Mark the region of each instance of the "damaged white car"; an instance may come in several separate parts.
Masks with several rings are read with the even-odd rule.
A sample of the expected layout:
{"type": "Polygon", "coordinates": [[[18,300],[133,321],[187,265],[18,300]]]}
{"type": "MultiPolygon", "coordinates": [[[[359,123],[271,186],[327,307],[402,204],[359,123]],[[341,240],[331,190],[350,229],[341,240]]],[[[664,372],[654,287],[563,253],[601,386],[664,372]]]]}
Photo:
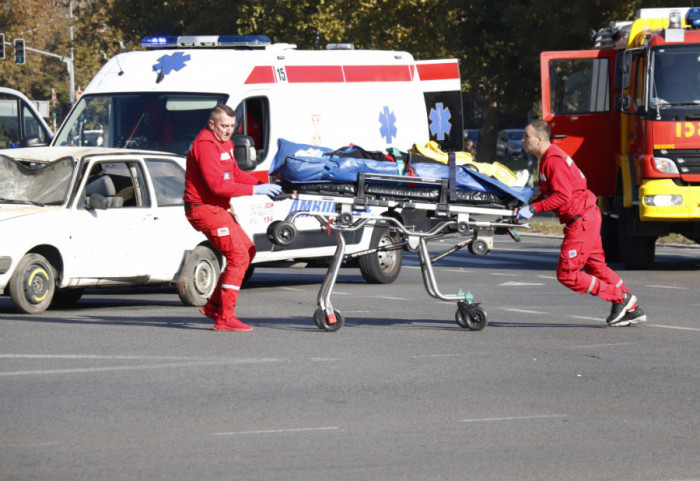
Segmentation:
{"type": "Polygon", "coordinates": [[[189,225],[183,213],[184,159],[180,156],[130,150],[60,147],[41,148],[0,150],[0,290],[0,294],[9,294],[19,311],[31,314],[43,312],[51,305],[69,305],[78,301],[86,287],[102,287],[148,285],[177,285],[178,294],[185,305],[202,306],[215,287],[222,264],[221,257],[204,236],[189,225]]]}

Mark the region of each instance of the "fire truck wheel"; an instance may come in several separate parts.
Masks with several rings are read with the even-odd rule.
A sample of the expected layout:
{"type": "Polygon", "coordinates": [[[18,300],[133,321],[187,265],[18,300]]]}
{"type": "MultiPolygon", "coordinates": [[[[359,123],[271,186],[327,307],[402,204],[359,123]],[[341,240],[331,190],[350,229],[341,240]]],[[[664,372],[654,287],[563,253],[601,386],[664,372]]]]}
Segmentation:
{"type": "Polygon", "coordinates": [[[215,288],[219,278],[221,270],[220,262],[215,252],[211,249],[205,246],[197,246],[186,260],[183,272],[176,286],[178,294],[183,304],[187,306],[203,306],[211,295],[215,288]]]}
{"type": "MultiPolygon", "coordinates": [[[[400,273],[401,268],[403,251],[400,249],[381,251],[359,257],[358,263],[363,277],[369,284],[389,284],[394,282],[400,273]]],[[[398,233],[393,233],[388,227],[380,226],[375,226],[370,243],[370,249],[386,246],[393,244],[400,241],[398,233]]]]}
{"type": "Polygon", "coordinates": [[[18,310],[27,314],[34,314],[44,312],[50,305],[55,292],[55,271],[53,266],[43,255],[32,253],[24,256],[17,266],[9,284],[11,298],[18,310]]]}
{"type": "Polygon", "coordinates": [[[334,321],[329,320],[327,315],[325,311],[319,306],[315,311],[313,316],[314,322],[319,328],[329,332],[334,332],[340,329],[344,324],[344,318],[342,314],[339,310],[335,310],[334,313],[335,318],[334,321]]]}

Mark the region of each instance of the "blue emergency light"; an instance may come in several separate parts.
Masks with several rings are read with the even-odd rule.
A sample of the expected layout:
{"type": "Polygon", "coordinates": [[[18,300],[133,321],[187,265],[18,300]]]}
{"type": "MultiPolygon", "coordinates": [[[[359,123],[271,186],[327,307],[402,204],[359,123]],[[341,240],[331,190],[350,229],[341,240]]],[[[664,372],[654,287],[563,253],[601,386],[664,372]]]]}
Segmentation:
{"type": "Polygon", "coordinates": [[[686,24],[690,26],[691,28],[695,29],[700,28],[700,8],[690,8],[686,14],[686,24]]]}
{"type": "Polygon", "coordinates": [[[149,36],[144,38],[141,42],[141,46],[145,48],[171,48],[194,47],[236,47],[259,48],[271,45],[271,41],[268,37],[261,35],[223,35],[219,36],[149,36]]]}

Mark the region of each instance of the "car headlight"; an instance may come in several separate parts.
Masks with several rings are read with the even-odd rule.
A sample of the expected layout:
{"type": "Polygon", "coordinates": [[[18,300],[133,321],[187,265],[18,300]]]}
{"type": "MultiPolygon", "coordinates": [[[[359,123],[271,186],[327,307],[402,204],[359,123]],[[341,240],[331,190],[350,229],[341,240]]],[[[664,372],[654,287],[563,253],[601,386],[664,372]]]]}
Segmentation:
{"type": "Polygon", "coordinates": [[[662,157],[654,157],[653,160],[655,169],[661,173],[670,174],[679,174],[678,168],[675,163],[671,159],[662,157]]]}
{"type": "Polygon", "coordinates": [[[680,195],[646,195],[643,199],[645,205],[657,207],[664,207],[681,206],[683,203],[683,197],[680,195]]]}

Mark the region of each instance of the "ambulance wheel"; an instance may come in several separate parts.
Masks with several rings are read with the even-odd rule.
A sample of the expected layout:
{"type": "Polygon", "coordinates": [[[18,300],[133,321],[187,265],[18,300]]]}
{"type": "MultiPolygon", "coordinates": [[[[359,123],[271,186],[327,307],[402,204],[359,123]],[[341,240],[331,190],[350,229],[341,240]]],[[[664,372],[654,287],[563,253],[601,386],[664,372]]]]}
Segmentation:
{"type": "Polygon", "coordinates": [[[49,307],[55,292],[55,269],[43,255],[31,253],[24,256],[20,261],[10,281],[9,286],[11,298],[19,311],[28,314],[35,314],[43,312],[49,307]]]}
{"type": "MultiPolygon", "coordinates": [[[[359,257],[358,261],[362,276],[369,284],[389,284],[394,282],[398,276],[401,268],[403,251],[400,249],[381,251],[359,257]]],[[[387,246],[400,241],[398,233],[394,233],[387,227],[378,226],[373,229],[372,237],[370,243],[370,249],[387,246]]]]}
{"type": "Polygon", "coordinates": [[[334,313],[335,319],[329,319],[324,309],[318,307],[315,311],[313,316],[314,322],[320,329],[330,332],[334,332],[340,329],[344,324],[344,318],[342,314],[339,310],[335,310],[334,313]]]}
{"type": "Polygon", "coordinates": [[[273,244],[284,247],[292,245],[295,241],[298,234],[296,228],[292,223],[284,221],[275,221],[268,226],[267,234],[268,238],[273,244]]]}
{"type": "Polygon", "coordinates": [[[181,276],[176,286],[178,294],[183,304],[187,306],[203,306],[211,295],[216,287],[221,270],[220,263],[216,253],[211,249],[205,246],[197,246],[185,261],[185,267],[181,276]]]}
{"type": "Polygon", "coordinates": [[[484,240],[478,239],[470,244],[468,248],[470,252],[474,255],[481,256],[488,254],[489,250],[488,245],[484,240]]]}

